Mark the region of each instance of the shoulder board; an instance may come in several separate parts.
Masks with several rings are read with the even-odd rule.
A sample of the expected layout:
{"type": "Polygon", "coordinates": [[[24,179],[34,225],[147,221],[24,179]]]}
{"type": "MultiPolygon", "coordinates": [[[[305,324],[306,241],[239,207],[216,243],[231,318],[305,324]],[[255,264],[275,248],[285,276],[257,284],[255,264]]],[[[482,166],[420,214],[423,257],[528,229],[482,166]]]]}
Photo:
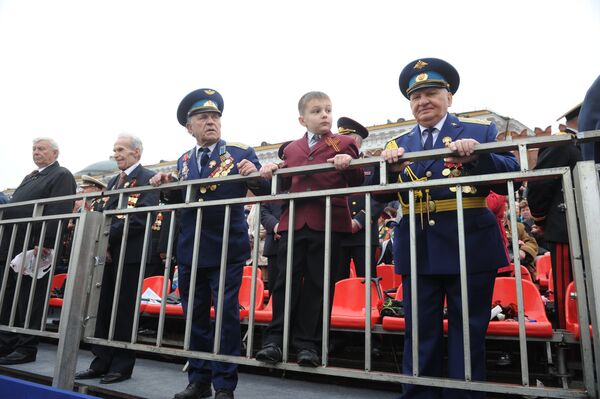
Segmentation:
{"type": "Polygon", "coordinates": [[[242,143],[236,142],[227,142],[227,144],[225,145],[230,146],[237,147],[245,150],[249,148],[249,146],[242,143]]]}
{"type": "Polygon", "coordinates": [[[195,151],[195,147],[182,154],[179,158],[179,159],[183,159],[187,154],[188,159],[191,158],[195,151]]]}
{"type": "Polygon", "coordinates": [[[471,118],[459,117],[458,120],[464,123],[470,123],[484,125],[489,125],[492,123],[491,122],[487,120],[477,119],[471,118]]]}
{"type": "Polygon", "coordinates": [[[401,137],[411,132],[412,130],[413,129],[409,129],[395,136],[394,136],[387,141],[393,141],[400,137],[401,137]]]}
{"type": "Polygon", "coordinates": [[[395,140],[411,132],[413,130],[412,129],[403,132],[395,136],[394,136],[388,140],[384,148],[387,149],[398,148],[396,143],[395,140]]]}

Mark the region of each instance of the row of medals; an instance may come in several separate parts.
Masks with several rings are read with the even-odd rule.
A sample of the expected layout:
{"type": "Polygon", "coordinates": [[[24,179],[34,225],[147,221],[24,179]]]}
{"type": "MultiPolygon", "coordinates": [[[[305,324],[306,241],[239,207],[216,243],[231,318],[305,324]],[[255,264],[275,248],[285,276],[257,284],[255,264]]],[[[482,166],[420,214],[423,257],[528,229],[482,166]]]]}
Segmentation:
{"type": "MultiPolygon", "coordinates": [[[[228,175],[233,167],[233,162],[231,158],[227,158],[221,162],[216,170],[209,175],[215,178],[224,176],[228,175]]],[[[218,184],[211,184],[213,185],[200,186],[199,190],[201,194],[205,194],[208,190],[213,191],[217,190],[218,184]]],[[[213,159],[209,164],[209,167],[212,168],[217,164],[213,159]]]]}
{"type": "MultiPolygon", "coordinates": [[[[442,176],[450,178],[456,177],[460,177],[463,173],[463,167],[461,163],[453,163],[445,162],[444,164],[445,168],[442,171],[442,176]]],[[[477,188],[474,186],[465,185],[461,187],[463,193],[471,194],[475,194],[477,192],[477,188]]],[[[456,192],[457,189],[456,186],[450,186],[449,189],[452,192],[456,192]]]]}

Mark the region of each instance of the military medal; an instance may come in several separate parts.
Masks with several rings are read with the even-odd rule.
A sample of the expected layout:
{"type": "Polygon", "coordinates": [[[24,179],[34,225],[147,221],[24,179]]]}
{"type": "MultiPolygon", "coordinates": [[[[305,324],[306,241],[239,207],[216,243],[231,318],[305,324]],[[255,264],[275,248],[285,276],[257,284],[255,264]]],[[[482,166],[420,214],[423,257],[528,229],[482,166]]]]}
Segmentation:
{"type": "Polygon", "coordinates": [[[156,216],[154,224],[152,226],[152,230],[157,231],[159,231],[161,228],[162,224],[163,216],[162,212],[158,212],[156,216]]]}
{"type": "Polygon", "coordinates": [[[209,163],[209,168],[211,168],[211,169],[216,165],[216,161],[215,160],[211,160],[209,163]]]}
{"type": "Polygon", "coordinates": [[[199,190],[200,192],[200,193],[204,194],[208,191],[207,190],[205,186],[201,186],[199,190]]]}
{"type": "Polygon", "coordinates": [[[450,169],[449,168],[445,168],[444,170],[443,168],[442,174],[444,177],[448,177],[451,173],[450,169]]]}

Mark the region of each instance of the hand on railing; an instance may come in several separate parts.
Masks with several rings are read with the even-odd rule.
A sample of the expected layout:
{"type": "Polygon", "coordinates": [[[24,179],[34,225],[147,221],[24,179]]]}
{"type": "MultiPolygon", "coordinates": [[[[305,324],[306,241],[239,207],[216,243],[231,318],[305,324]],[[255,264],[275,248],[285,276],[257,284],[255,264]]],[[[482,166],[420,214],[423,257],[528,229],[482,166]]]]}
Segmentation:
{"type": "Polygon", "coordinates": [[[332,158],[327,159],[327,162],[332,163],[338,171],[339,170],[344,170],[348,168],[353,158],[350,155],[346,154],[337,154],[332,158]]]}
{"type": "Polygon", "coordinates": [[[406,150],[402,147],[394,149],[386,149],[381,152],[381,156],[385,162],[391,165],[387,169],[392,172],[402,172],[406,166],[407,166],[413,162],[408,161],[398,164],[399,158],[403,156],[406,150]]]}
{"type": "Polygon", "coordinates": [[[160,172],[156,174],[151,178],[150,178],[149,182],[152,186],[157,187],[163,184],[171,183],[171,182],[175,181],[173,175],[169,173],[160,172]]]}
{"type": "Polygon", "coordinates": [[[265,178],[266,179],[271,179],[273,175],[273,172],[279,169],[278,165],[274,163],[269,163],[262,166],[259,173],[260,173],[261,177],[265,178]]]}
{"type": "Polygon", "coordinates": [[[458,153],[459,157],[450,157],[444,158],[444,162],[456,163],[460,163],[464,164],[476,161],[480,157],[477,154],[473,155],[476,145],[480,143],[473,139],[460,139],[460,140],[449,142],[446,147],[452,151],[453,151],[458,153]]]}

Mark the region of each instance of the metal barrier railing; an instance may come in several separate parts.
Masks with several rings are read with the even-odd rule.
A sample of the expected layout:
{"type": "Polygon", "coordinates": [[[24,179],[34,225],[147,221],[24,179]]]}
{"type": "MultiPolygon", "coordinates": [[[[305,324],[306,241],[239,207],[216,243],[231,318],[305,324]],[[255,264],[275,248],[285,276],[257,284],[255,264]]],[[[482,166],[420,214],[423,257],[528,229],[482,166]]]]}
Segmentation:
{"type": "MultiPolygon", "coordinates": [[[[575,171],[576,202],[573,194],[570,168],[559,168],[529,171],[527,164],[522,164],[521,171],[488,175],[468,176],[424,182],[386,183],[386,164],[377,158],[352,161],[352,166],[377,165],[381,172],[381,182],[377,185],[309,192],[277,194],[278,178],[273,178],[271,195],[200,202],[193,202],[193,191],[201,184],[213,183],[213,178],[164,185],[161,190],[185,190],[184,203],[125,209],[125,196],[157,189],[150,187],[138,187],[87,195],[86,199],[102,196],[119,195],[119,207],[114,210],[48,217],[36,216],[15,220],[0,220],[0,240],[6,224],[72,218],[79,219],[74,242],[59,333],[59,356],[53,385],[63,388],[72,388],[79,334],[84,326],[83,340],[88,343],[202,359],[266,367],[252,358],[255,329],[255,315],[256,293],[258,248],[254,249],[248,332],[248,345],[245,357],[220,355],[221,334],[216,333],[212,353],[190,351],[192,306],[188,307],[182,350],[163,345],[166,302],[161,302],[156,345],[149,345],[137,343],[140,301],[150,230],[152,212],[171,212],[162,298],[167,295],[173,248],[176,210],[196,209],[196,222],[192,265],[198,263],[203,214],[218,206],[225,209],[219,292],[216,302],[215,332],[222,331],[223,288],[226,267],[231,207],[275,201],[289,201],[290,226],[293,226],[295,201],[325,197],[326,221],[326,255],[324,269],[322,340],[322,367],[308,369],[288,362],[290,329],[290,308],[293,229],[289,233],[286,275],[283,362],[270,367],[326,375],[332,375],[378,381],[386,381],[491,392],[551,397],[593,397],[598,390],[594,374],[599,375],[599,348],[592,349],[590,337],[581,333],[581,355],[585,390],[551,387],[535,387],[530,385],[521,270],[518,256],[515,260],[515,267],[521,366],[521,384],[471,381],[469,334],[463,211],[461,186],[505,183],[509,192],[514,192],[514,183],[531,179],[561,178],[565,196],[573,272],[579,297],[588,299],[578,301],[580,326],[588,326],[588,304],[591,313],[595,339],[598,340],[598,310],[595,306],[596,295],[600,295],[600,278],[597,274],[598,249],[590,245],[598,227],[594,223],[600,202],[596,168],[580,162],[575,171]],[[365,353],[363,370],[332,367],[328,365],[329,296],[331,213],[331,197],[363,194],[368,205],[372,195],[394,192],[409,192],[411,253],[415,254],[415,190],[456,186],[457,213],[459,232],[460,270],[462,296],[465,380],[439,379],[424,376],[372,371],[371,356],[372,332],[370,306],[365,306],[365,353]],[[129,228],[129,218],[136,214],[145,214],[145,226],[141,266],[137,287],[137,300],[130,343],[114,340],[114,326],[129,228]],[[125,220],[108,339],[94,338],[95,322],[111,218],[121,214],[125,220]],[[579,243],[576,203],[583,242],[579,243]]],[[[505,151],[517,148],[521,153],[528,148],[573,143],[567,135],[478,145],[476,153],[505,151]]],[[[413,255],[411,269],[413,317],[413,370],[418,370],[418,309],[416,305],[416,259],[413,255]]],[[[275,174],[281,176],[332,171],[332,165],[317,165],[312,167],[281,170],[275,174]]],[[[452,153],[443,149],[404,154],[402,161],[444,157],[452,153]]],[[[371,280],[369,223],[365,224],[366,282],[371,280]]],[[[14,328],[11,321],[8,327],[0,325],[1,330],[56,337],[56,334],[25,328],[14,328]]],[[[219,184],[257,179],[257,173],[248,177],[228,176],[219,179],[219,184]]],[[[189,303],[194,304],[196,267],[191,270],[189,303]]],[[[513,232],[517,231],[515,201],[509,201],[513,232]]],[[[600,132],[580,134],[578,140],[596,140],[600,132]]],[[[370,304],[371,284],[365,284],[365,303],[370,304]]],[[[0,301],[4,300],[4,286],[7,280],[5,270],[0,301]]],[[[42,205],[59,199],[29,202],[42,205]]],[[[256,238],[260,227],[258,221],[253,227],[256,238]]],[[[513,237],[512,248],[518,248],[517,239],[513,237]]],[[[367,221],[372,216],[367,206],[367,221]]],[[[10,252],[15,244],[13,235],[10,252]]]]}

